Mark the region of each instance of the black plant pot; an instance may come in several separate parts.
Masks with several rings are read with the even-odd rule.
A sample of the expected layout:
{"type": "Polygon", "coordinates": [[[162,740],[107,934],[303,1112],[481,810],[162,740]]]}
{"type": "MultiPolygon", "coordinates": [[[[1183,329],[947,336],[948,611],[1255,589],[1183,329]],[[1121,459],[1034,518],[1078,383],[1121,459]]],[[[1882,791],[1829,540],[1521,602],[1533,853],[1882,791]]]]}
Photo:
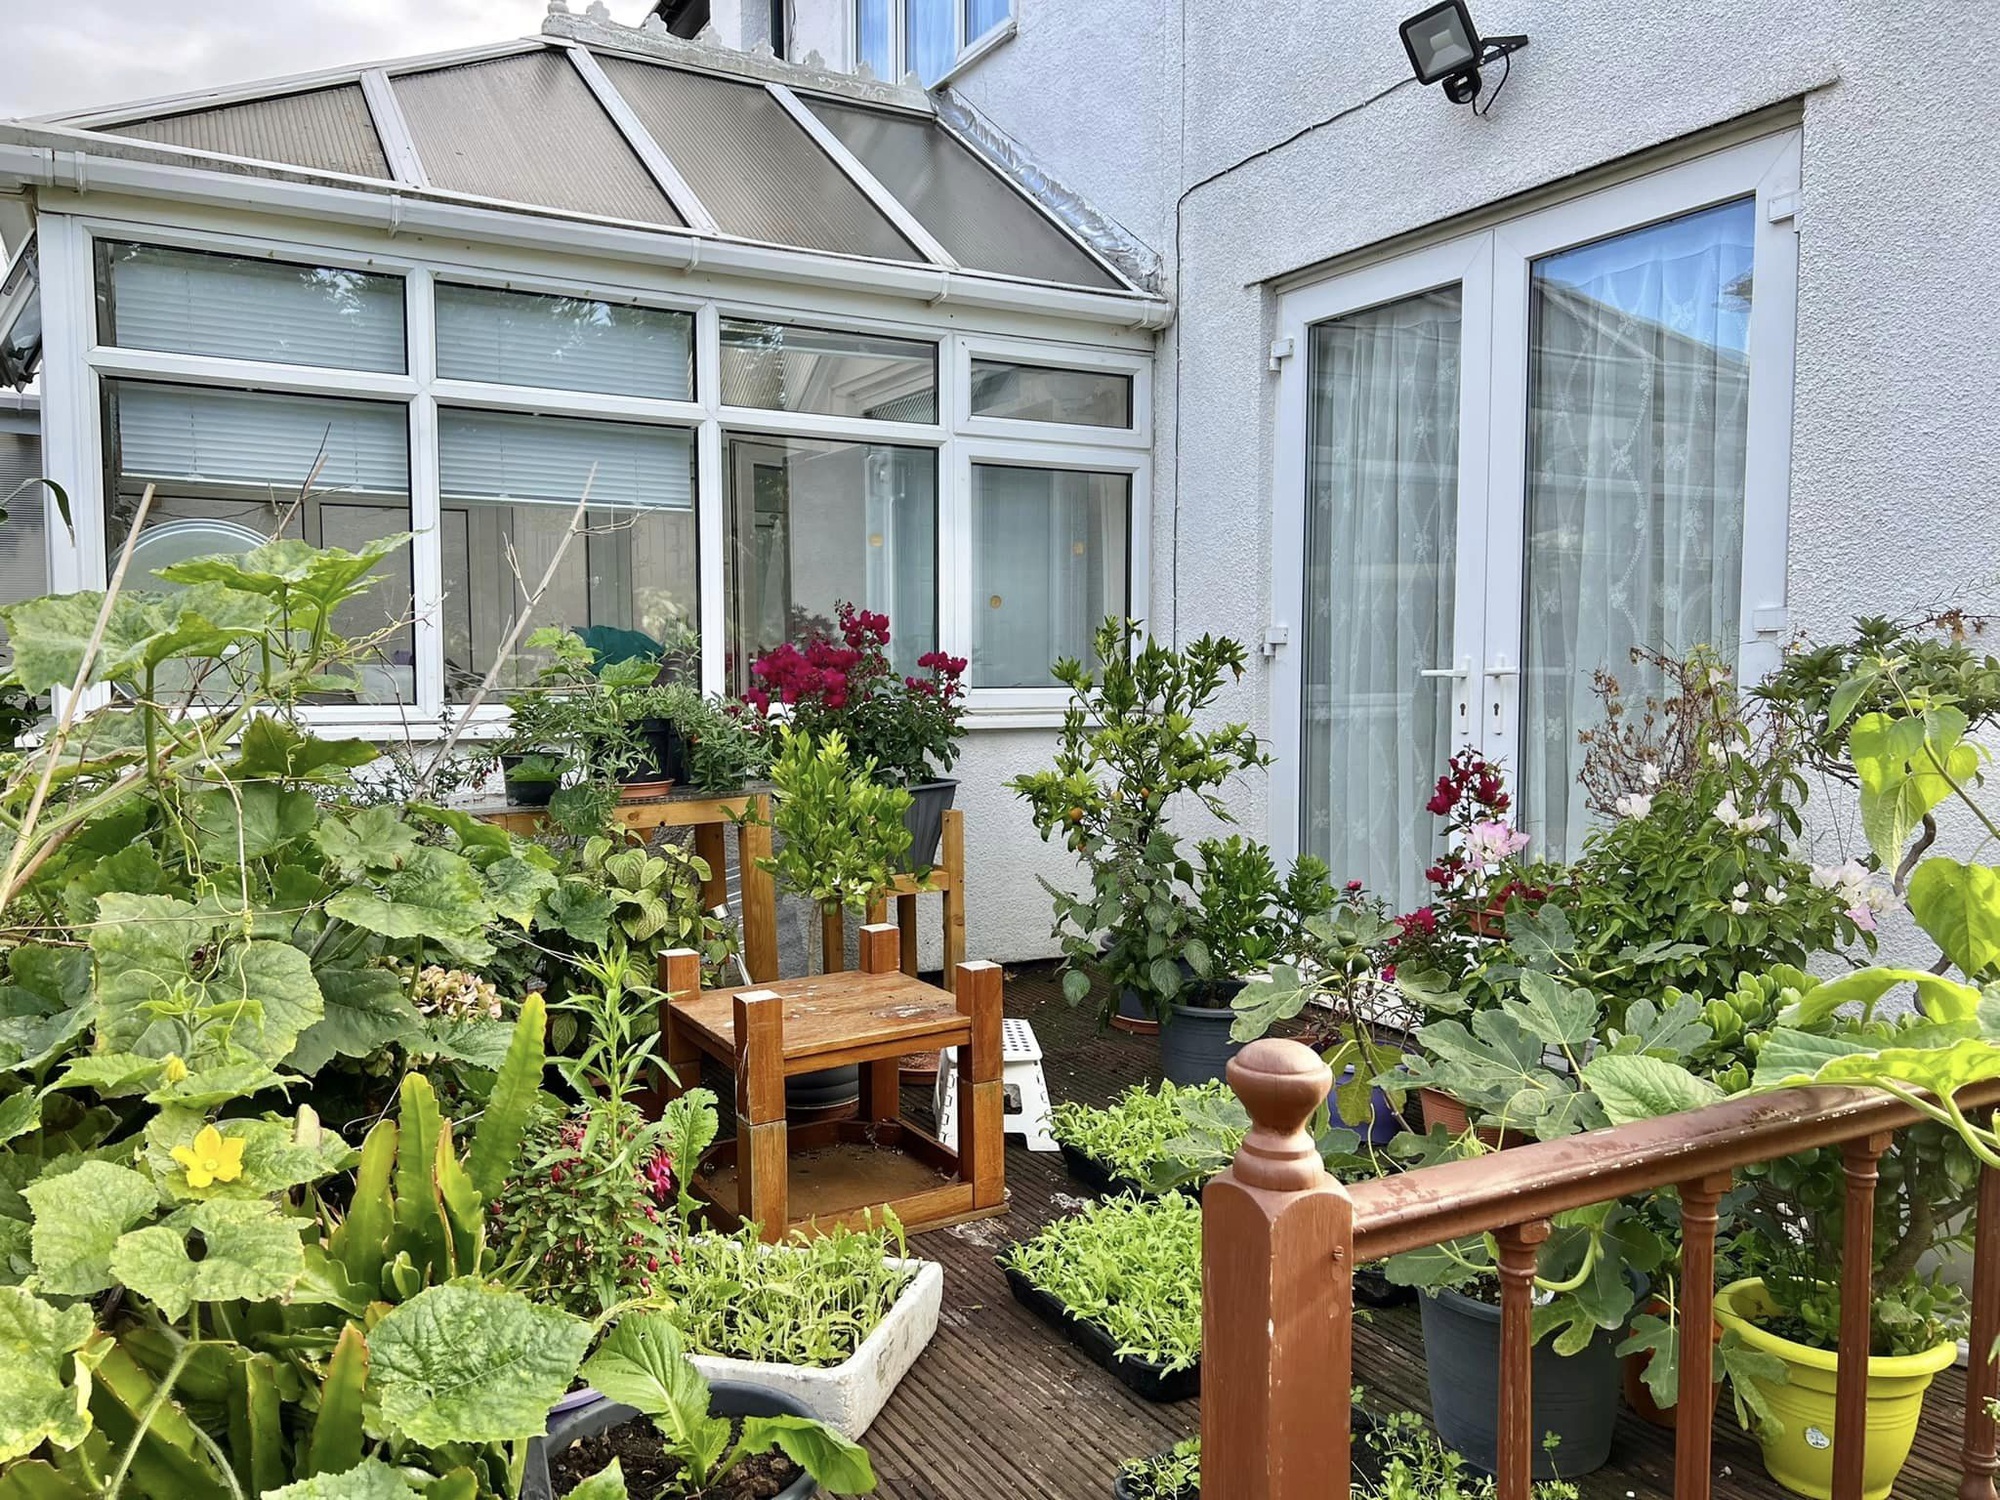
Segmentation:
{"type": "Polygon", "coordinates": [[[1177,1085],[1195,1085],[1224,1077],[1228,1062],[1248,1044],[1233,1041],[1229,1033],[1236,1016],[1228,1002],[1242,986],[1240,980],[1206,986],[1206,998],[1216,1003],[1205,1007],[1174,1003],[1160,1033],[1160,1060],[1163,1076],[1177,1085]]]}
{"type": "Polygon", "coordinates": [[[935,864],[941,839],[944,813],[952,807],[958,782],[954,779],[941,778],[908,786],[912,799],[903,819],[913,839],[901,867],[906,871],[915,871],[935,864]]]}
{"type": "MultiPolygon", "coordinates": [[[[601,1398],[565,1412],[553,1413],[545,1436],[530,1441],[520,1495],[521,1500],[556,1500],[548,1461],[578,1440],[610,1430],[640,1415],[635,1409],[601,1398]]],[[[812,1417],[813,1413],[801,1403],[784,1395],[740,1382],[717,1380],[710,1382],[710,1415],[726,1417],[775,1416],[812,1417]]],[[[809,1500],[819,1491],[810,1476],[803,1473],[775,1496],[773,1500],[809,1500]]]]}
{"type": "Polygon", "coordinates": [[[623,776],[626,785],[668,782],[684,784],[689,780],[686,743],[677,724],[669,718],[647,718],[636,725],[644,759],[623,776]]]}
{"type": "Polygon", "coordinates": [[[501,762],[505,800],[511,807],[547,807],[559,784],[559,778],[515,780],[514,773],[526,758],[522,755],[502,755],[501,762]]]}
{"type": "Polygon", "coordinates": [[[850,1065],[796,1075],[785,1079],[787,1119],[796,1124],[851,1117],[857,1110],[860,1097],[860,1066],[850,1065]]]}
{"type": "MultiPolygon", "coordinates": [[[[1496,1472],[1501,1340],[1500,1308],[1446,1290],[1419,1298],[1434,1423],[1443,1441],[1486,1474],[1496,1472]]],[[[1620,1369],[1614,1349],[1622,1334],[1601,1329],[1586,1348],[1574,1356],[1558,1356],[1547,1341],[1532,1349],[1532,1432],[1535,1438],[1533,1473],[1536,1480],[1573,1479],[1601,1468],[1609,1459],[1620,1396],[1620,1369]],[[1552,1453],[1541,1441],[1549,1433],[1558,1440],[1552,1453]]]]}

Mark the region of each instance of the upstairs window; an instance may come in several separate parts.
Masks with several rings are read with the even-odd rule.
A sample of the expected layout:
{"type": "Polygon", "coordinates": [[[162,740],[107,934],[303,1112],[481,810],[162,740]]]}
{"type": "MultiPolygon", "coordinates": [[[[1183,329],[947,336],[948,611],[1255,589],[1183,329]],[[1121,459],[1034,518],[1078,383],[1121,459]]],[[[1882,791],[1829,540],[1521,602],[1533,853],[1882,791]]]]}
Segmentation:
{"type": "Polygon", "coordinates": [[[1012,0],[855,0],[854,55],[856,67],[865,62],[876,76],[896,81],[913,71],[927,88],[944,76],[966,51],[1012,19],[1012,0]]]}

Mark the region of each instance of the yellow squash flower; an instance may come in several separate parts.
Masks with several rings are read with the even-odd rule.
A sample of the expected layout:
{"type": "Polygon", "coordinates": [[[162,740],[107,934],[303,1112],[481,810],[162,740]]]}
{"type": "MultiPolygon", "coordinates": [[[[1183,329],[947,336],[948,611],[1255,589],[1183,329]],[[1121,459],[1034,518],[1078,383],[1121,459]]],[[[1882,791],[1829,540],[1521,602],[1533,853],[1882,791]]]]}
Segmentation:
{"type": "Polygon", "coordinates": [[[171,1156],[184,1168],[189,1188],[202,1189],[218,1182],[227,1183],[242,1176],[242,1160],[246,1143],[242,1138],[224,1137],[214,1125],[206,1125],[198,1132],[191,1146],[177,1146],[171,1149],[171,1156]]]}

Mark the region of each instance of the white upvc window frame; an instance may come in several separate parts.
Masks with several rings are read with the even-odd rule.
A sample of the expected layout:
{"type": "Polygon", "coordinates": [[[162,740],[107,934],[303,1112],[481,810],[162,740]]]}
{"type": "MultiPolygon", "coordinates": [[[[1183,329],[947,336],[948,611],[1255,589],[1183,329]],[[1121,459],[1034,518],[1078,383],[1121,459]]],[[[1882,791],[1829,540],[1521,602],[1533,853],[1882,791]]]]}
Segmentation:
{"type": "Polygon", "coordinates": [[[1150,383],[1145,377],[1151,363],[1144,357],[1111,350],[1052,349],[1026,341],[967,335],[958,339],[954,385],[965,394],[966,409],[959,428],[966,435],[1028,442],[1069,441],[1096,447],[1151,448],[1153,439],[1153,418],[1150,383]],[[1131,424],[1124,428],[1078,423],[1061,423],[974,415],[970,410],[971,368],[975,359],[1044,368],[1124,375],[1131,380],[1131,424]]]}
{"type": "MultiPolygon", "coordinates": [[[[930,448],[937,453],[938,533],[937,646],[955,655],[970,655],[969,619],[963,595],[970,573],[970,455],[1034,467],[1104,469],[1133,474],[1129,548],[1133,613],[1145,613],[1150,509],[1150,354],[1092,344],[978,331],[876,314],[850,296],[803,289],[766,301],[674,268],[668,287],[560,274],[547,256],[456,260],[448,247],[413,249],[360,234],[276,235],[259,226],[217,225],[102,211],[43,215],[45,467],[68,488],[77,525],[73,536],[49,510],[49,587],[58,591],[102,587],[106,576],[101,382],[118,378],[402,403],[408,408],[416,701],[408,705],[325,705],[306,712],[330,731],[370,737],[422,739],[439,735],[463,710],[444,702],[438,424],[441,407],[662,425],[694,433],[703,686],[723,693],[726,649],[727,436],[737,433],[930,448]],[[407,373],[394,374],[144,350],[101,344],[96,336],[96,245],[99,240],[126,241],[250,258],[346,268],[403,277],[407,373]],[[443,378],[436,372],[435,287],[440,282],[537,295],[570,296],[693,315],[694,398],[673,400],[443,378]],[[720,324],[724,316],[908,339],[936,346],[937,422],[907,423],[723,405],[720,390],[720,324]],[[1128,431],[1069,425],[965,420],[973,351],[1044,366],[1116,369],[1133,377],[1134,428],[1128,431]]],[[[1052,690],[973,690],[968,699],[971,728],[1058,723],[1067,694],[1052,690]]],[[[486,703],[471,717],[474,736],[502,732],[507,711],[486,703]]]]}
{"type": "Polygon", "coordinates": [[[1777,666],[1786,632],[1786,586],[1798,253],[1795,216],[1801,171],[1801,132],[1794,128],[1697,156],[1510,218],[1488,229],[1373,260],[1279,295],[1275,351],[1282,350],[1274,435],[1271,623],[1285,637],[1270,674],[1269,838],[1274,851],[1287,860],[1299,853],[1305,605],[1303,555],[1310,411],[1310,332],[1316,324],[1448,285],[1463,289],[1458,541],[1454,582],[1454,659],[1431,664],[1452,676],[1456,737],[1512,770],[1518,765],[1521,705],[1519,683],[1527,473],[1528,323],[1533,265],[1546,256],[1732,201],[1755,198],[1755,284],[1748,344],[1751,369],[1737,658],[1738,680],[1753,682],[1777,666]],[[1512,555],[1514,566],[1470,566],[1512,555]]]}
{"type": "MultiPolygon", "coordinates": [[[[1129,479],[1126,617],[1150,619],[1150,511],[1153,460],[1149,449],[1077,442],[1055,444],[970,436],[957,444],[956,467],[951,486],[952,509],[948,527],[941,526],[941,539],[947,532],[959,539],[966,566],[952,577],[953,653],[971,659],[976,603],[971,588],[973,466],[978,465],[1115,474],[1129,479]]],[[[972,688],[969,700],[975,709],[1022,726],[1056,724],[1072,699],[1067,687],[972,688]]]]}
{"type": "MultiPolygon", "coordinates": [[[[953,60],[948,69],[925,87],[936,88],[948,82],[958,73],[1010,39],[1017,33],[1019,0],[1009,0],[1007,17],[976,36],[968,35],[967,16],[969,0],[951,0],[954,33],[953,60]]],[[[911,72],[908,54],[908,0],[886,0],[890,12],[891,54],[887,81],[900,81],[911,72]]],[[[862,62],[859,9],[866,0],[845,0],[850,71],[858,71],[862,62]]]]}

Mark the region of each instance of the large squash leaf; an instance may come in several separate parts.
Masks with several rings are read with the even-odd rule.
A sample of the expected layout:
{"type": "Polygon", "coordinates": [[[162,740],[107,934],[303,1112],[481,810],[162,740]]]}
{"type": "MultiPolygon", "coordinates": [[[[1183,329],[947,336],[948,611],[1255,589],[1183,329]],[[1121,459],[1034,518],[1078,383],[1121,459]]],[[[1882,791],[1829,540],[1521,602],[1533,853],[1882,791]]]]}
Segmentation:
{"type": "Polygon", "coordinates": [[[542,1434],[549,1409],[567,1391],[594,1333],[591,1323],[466,1277],[426,1289],[385,1316],[370,1335],[371,1377],[383,1423],[397,1434],[424,1445],[528,1439],[542,1434]]]}
{"type": "Polygon", "coordinates": [[[123,1235],[113,1249],[110,1264],[114,1277],[129,1289],[150,1300],[171,1320],[181,1319],[192,1303],[222,1301],[271,1301],[288,1295],[305,1271],[299,1221],[286,1218],[266,1201],[217,1200],[197,1204],[176,1215],[170,1224],[148,1226],[123,1235]],[[201,1233],[206,1252],[198,1262],[189,1253],[186,1236],[190,1229],[201,1233]]]}
{"type": "Polygon", "coordinates": [[[31,1245],[39,1290],[73,1296],[87,1296],[114,1285],[111,1256],[119,1237],[159,1207],[159,1192],[145,1176],[128,1168],[87,1160],[74,1170],[37,1181],[21,1191],[33,1211],[31,1245]]]}

